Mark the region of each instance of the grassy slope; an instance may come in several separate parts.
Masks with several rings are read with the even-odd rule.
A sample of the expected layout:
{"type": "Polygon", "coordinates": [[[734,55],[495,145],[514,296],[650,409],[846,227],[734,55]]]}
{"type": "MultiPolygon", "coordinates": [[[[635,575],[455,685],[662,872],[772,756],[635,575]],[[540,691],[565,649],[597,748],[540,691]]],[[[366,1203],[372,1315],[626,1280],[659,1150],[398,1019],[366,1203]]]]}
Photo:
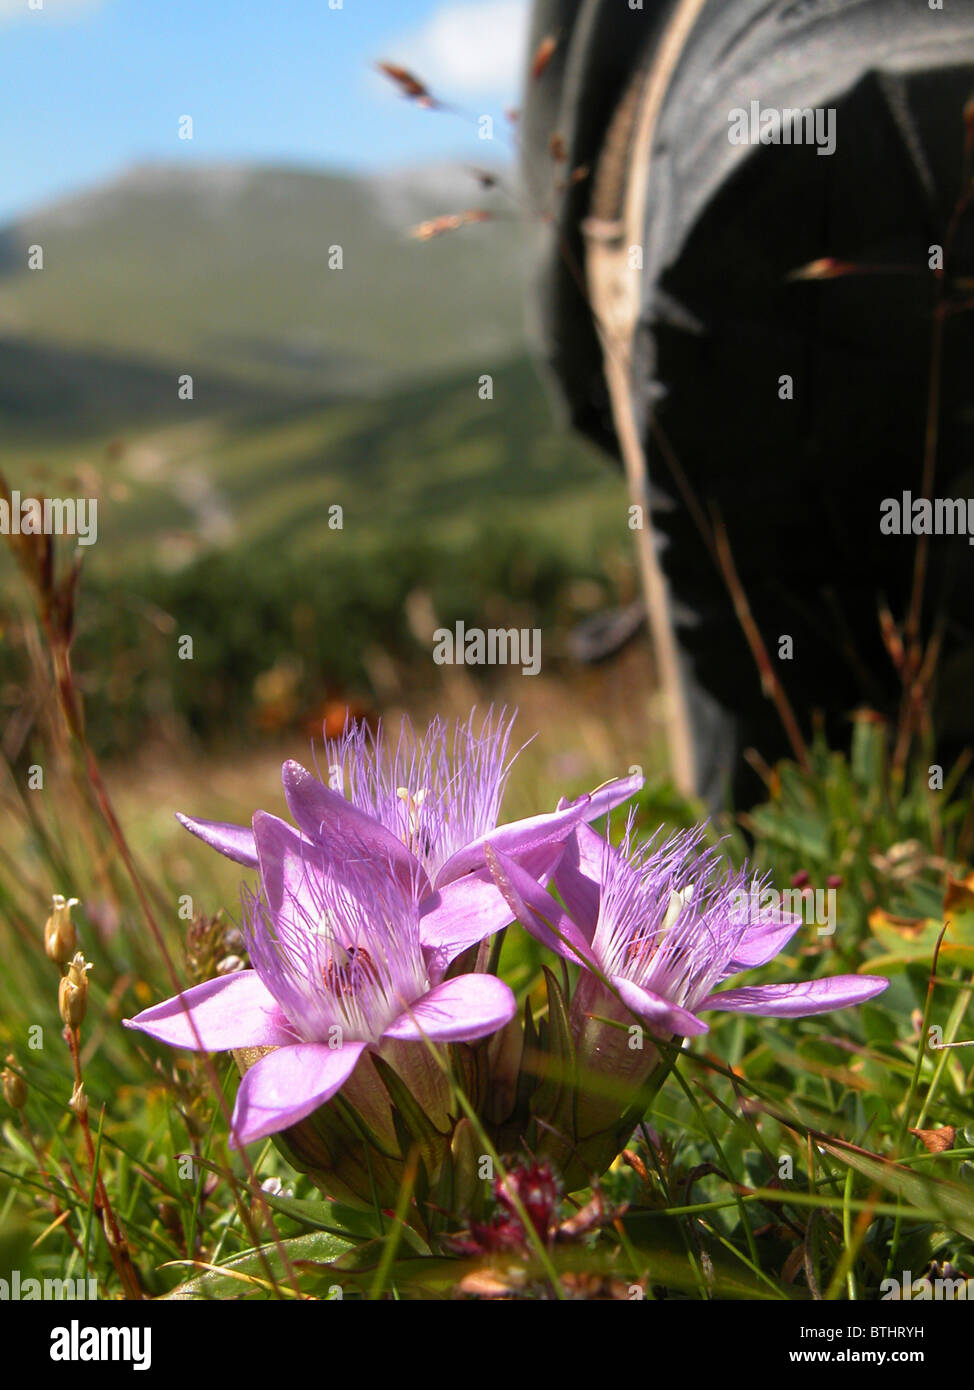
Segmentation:
{"type": "Polygon", "coordinates": [[[287,547],[292,554],[307,553],[323,543],[361,547],[377,555],[410,540],[432,539],[453,551],[464,547],[486,527],[531,529],[540,549],[553,545],[588,562],[608,545],[627,546],[625,496],[621,478],[594,452],[553,430],[543,392],[531,365],[523,358],[494,371],[494,400],[481,401],[473,371],[396,391],[377,401],[296,402],[258,413],[204,414],[198,402],[184,405],[184,421],[154,428],[11,446],[6,460],[10,479],[23,490],[95,484],[99,497],[99,539],[85,559],[101,575],[157,564],[166,569],[212,545],[287,547]],[[344,508],[344,530],[328,531],[329,506],[338,503],[344,508]]]}
{"type": "Polygon", "coordinates": [[[523,229],[510,220],[498,193],[480,195],[473,180],[460,175],[417,175],[413,185],[401,177],[365,182],[331,175],[244,166],[234,169],[138,169],[112,185],[31,215],[0,233],[0,337],[79,350],[107,352],[170,368],[233,377],[262,392],[353,393],[375,390],[394,377],[414,377],[475,360],[486,370],[521,337],[523,229]],[[490,206],[492,200],[503,220],[466,229],[423,245],[409,238],[409,229],[423,219],[470,205],[490,206]],[[43,246],[44,270],[27,270],[27,247],[43,246]],[[329,268],[330,246],[343,247],[343,268],[329,268]]]}

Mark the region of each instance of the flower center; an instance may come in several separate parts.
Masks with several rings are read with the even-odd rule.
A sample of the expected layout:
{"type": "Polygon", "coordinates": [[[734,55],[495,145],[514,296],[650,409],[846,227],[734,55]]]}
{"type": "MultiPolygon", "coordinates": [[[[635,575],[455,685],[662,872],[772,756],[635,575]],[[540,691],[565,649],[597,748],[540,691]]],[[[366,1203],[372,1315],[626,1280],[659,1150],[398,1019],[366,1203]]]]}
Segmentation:
{"type": "Polygon", "coordinates": [[[358,987],[366,980],[378,983],[378,970],[369,952],[363,947],[352,946],[345,949],[338,947],[335,952],[320,969],[324,986],[333,994],[342,997],[355,993],[358,987]]]}
{"type": "Polygon", "coordinates": [[[638,964],[646,967],[657,952],[658,944],[656,938],[643,938],[632,941],[627,947],[625,957],[627,964],[638,964]]]}

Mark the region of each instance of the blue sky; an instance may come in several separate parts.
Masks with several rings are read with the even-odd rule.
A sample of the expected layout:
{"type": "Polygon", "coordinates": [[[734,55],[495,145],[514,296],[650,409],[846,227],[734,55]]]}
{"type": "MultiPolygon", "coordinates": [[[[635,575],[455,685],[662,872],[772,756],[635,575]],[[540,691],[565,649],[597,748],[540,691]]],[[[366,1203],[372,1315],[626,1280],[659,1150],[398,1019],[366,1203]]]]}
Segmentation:
{"type": "MultiPolygon", "coordinates": [[[[342,0],[342,8],[330,9],[329,0],[42,0],[42,9],[30,10],[31,0],[0,0],[0,224],[39,204],[110,178],[128,165],[142,160],[191,161],[256,160],[348,169],[377,169],[448,158],[486,156],[473,128],[448,115],[423,111],[400,99],[372,70],[377,58],[410,65],[430,86],[479,115],[517,104],[530,0],[342,0]],[[178,140],[178,121],[185,113],[193,116],[194,140],[178,140]]],[[[504,157],[499,139],[493,157],[504,157]]]]}

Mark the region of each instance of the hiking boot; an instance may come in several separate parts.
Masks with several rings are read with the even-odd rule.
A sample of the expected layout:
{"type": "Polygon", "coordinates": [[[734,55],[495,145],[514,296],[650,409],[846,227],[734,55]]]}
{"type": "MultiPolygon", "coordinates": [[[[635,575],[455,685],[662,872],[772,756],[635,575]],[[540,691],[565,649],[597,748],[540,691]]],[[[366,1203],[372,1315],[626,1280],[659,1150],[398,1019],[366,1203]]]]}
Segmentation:
{"type": "Polygon", "coordinates": [[[929,497],[933,522],[954,533],[930,535],[918,628],[943,640],[933,707],[939,757],[946,761],[974,735],[974,459],[974,214],[965,206],[974,172],[974,3],[940,10],[909,0],[689,0],[622,10],[617,0],[538,5],[534,33],[559,32],[559,48],[528,93],[524,122],[528,184],[558,231],[543,251],[540,312],[548,357],[577,427],[617,454],[642,448],[651,485],[646,490],[693,744],[695,786],[715,804],[731,785],[736,802],[751,801],[760,788],[740,756],[749,745],[771,762],[791,747],[739,619],[745,606],[806,739],[819,711],[831,742],[842,742],[852,710],[864,704],[892,718],[902,699],[902,684],[883,638],[879,614],[885,606],[898,622],[910,612],[918,539],[910,530],[915,498],[929,497]],[[550,157],[552,133],[565,153],[560,171],[550,157]],[[735,595],[727,588],[728,556],[736,576],[735,595]]]}

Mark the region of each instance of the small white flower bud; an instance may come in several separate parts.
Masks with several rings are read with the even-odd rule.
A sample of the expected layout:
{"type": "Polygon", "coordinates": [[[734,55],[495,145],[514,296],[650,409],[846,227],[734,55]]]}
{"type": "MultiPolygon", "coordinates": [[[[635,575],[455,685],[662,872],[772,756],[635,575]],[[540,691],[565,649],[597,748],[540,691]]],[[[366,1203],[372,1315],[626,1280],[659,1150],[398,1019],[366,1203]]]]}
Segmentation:
{"type": "Polygon", "coordinates": [[[47,956],[53,961],[61,965],[67,964],[73,957],[77,944],[77,933],[71,918],[71,908],[79,902],[76,898],[65,899],[61,894],[54,894],[52,900],[52,912],[46,922],[44,930],[44,945],[47,956]]]}

